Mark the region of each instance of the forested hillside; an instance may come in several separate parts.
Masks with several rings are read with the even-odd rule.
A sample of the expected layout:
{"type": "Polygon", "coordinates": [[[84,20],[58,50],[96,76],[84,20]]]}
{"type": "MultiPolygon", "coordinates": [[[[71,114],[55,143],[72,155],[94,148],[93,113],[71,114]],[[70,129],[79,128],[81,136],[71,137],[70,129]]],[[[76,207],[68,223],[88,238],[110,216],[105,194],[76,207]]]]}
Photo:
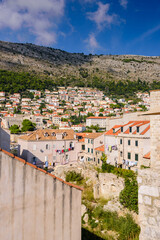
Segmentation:
{"type": "Polygon", "coordinates": [[[46,90],[44,89],[52,90],[59,86],[68,86],[91,87],[99,89],[103,91],[108,95],[130,97],[134,96],[134,93],[140,91],[148,91],[152,89],[160,89],[160,82],[156,81],[149,83],[145,81],[141,81],[139,78],[137,81],[131,81],[129,80],[125,81],[117,80],[119,81],[103,79],[103,81],[97,77],[93,77],[92,81],[87,81],[87,82],[77,78],[62,78],[53,79],[49,77],[41,76],[40,75],[27,72],[16,72],[4,70],[0,70],[0,91],[3,91],[11,93],[21,93],[29,89],[46,90]]]}

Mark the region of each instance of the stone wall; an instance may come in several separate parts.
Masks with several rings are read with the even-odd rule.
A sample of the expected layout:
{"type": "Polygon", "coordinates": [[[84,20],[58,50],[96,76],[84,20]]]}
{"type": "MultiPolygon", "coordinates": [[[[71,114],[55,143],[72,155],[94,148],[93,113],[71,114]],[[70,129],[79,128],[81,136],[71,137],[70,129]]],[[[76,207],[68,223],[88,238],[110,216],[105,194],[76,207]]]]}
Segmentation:
{"type": "Polygon", "coordinates": [[[160,238],[160,172],[158,172],[154,170],[147,169],[145,170],[141,170],[139,173],[138,181],[139,185],[139,194],[138,198],[139,206],[139,222],[141,229],[140,240],[159,240],[160,238]]]}
{"type": "Polygon", "coordinates": [[[120,192],[124,189],[124,179],[120,178],[122,177],[117,177],[117,176],[111,173],[99,173],[99,182],[94,187],[94,197],[97,198],[103,197],[107,199],[117,197],[119,197],[120,192]]]}
{"type": "Polygon", "coordinates": [[[49,239],[54,240],[81,240],[81,189],[71,184],[65,182],[48,173],[41,169],[39,169],[33,165],[3,150],[0,153],[0,239],[7,240],[45,240],[49,239]]]}
{"type": "Polygon", "coordinates": [[[160,90],[155,90],[157,91],[152,91],[150,96],[151,98],[151,114],[150,118],[151,136],[151,169],[140,170],[138,174],[138,178],[139,190],[138,194],[139,202],[139,221],[141,229],[140,240],[160,240],[160,90]]]}

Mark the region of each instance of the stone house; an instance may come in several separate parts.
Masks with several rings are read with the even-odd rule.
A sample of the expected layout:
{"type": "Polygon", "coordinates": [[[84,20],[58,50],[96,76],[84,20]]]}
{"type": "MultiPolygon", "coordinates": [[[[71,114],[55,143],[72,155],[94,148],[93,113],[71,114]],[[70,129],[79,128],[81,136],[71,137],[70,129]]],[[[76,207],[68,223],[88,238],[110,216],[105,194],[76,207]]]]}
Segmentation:
{"type": "Polygon", "coordinates": [[[107,156],[107,162],[111,164],[116,166],[118,165],[124,168],[131,168],[134,170],[138,168],[142,165],[148,166],[150,165],[150,161],[148,155],[150,151],[150,121],[131,121],[126,124],[122,125],[116,125],[109,130],[109,131],[105,133],[104,141],[105,145],[105,153],[107,156]]]}
{"type": "Polygon", "coordinates": [[[95,149],[95,159],[96,165],[100,165],[101,167],[102,163],[101,157],[103,156],[104,152],[104,145],[102,145],[96,148],[95,149]]]}
{"type": "Polygon", "coordinates": [[[99,125],[100,128],[106,128],[107,124],[106,119],[108,118],[106,117],[88,117],[86,120],[86,126],[87,126],[91,127],[89,126],[93,125],[96,126],[94,125],[99,125]]]}
{"type": "Polygon", "coordinates": [[[84,143],[81,145],[85,146],[83,148],[83,152],[82,152],[84,159],[85,162],[97,163],[98,161],[98,159],[96,159],[96,148],[97,148],[103,145],[104,143],[104,133],[86,133],[86,135],[84,137],[84,143]]]}
{"type": "Polygon", "coordinates": [[[48,161],[49,166],[50,165],[56,165],[72,163],[77,161],[78,159],[79,146],[78,141],[75,134],[73,130],[64,129],[40,129],[26,135],[22,136],[18,139],[18,156],[22,157],[24,159],[28,162],[32,163],[36,163],[36,165],[41,166],[43,165],[45,161],[48,161]]]}

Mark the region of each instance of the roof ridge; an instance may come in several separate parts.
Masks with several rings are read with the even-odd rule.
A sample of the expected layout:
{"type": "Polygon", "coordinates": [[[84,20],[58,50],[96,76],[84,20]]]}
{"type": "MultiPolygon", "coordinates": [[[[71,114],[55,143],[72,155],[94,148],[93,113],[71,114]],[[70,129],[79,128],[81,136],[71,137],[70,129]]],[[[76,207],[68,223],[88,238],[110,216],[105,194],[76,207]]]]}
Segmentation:
{"type": "Polygon", "coordinates": [[[73,187],[79,190],[83,191],[83,188],[82,188],[78,186],[65,181],[63,179],[59,178],[54,175],[53,175],[50,173],[49,173],[46,171],[40,168],[39,168],[36,166],[28,162],[23,159],[18,157],[11,153],[5,150],[0,148],[0,152],[1,151],[11,157],[14,158],[19,161],[32,167],[38,170],[39,171],[40,171],[52,177],[53,178],[58,180],[65,184],[71,186],[69,187],[73,187]]]}

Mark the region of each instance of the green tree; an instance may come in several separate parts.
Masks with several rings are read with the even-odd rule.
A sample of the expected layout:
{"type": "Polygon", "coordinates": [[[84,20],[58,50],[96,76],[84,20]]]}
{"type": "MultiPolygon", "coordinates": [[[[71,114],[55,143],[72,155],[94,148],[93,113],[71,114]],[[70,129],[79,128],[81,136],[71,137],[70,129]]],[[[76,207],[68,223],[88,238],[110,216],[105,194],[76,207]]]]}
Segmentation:
{"type": "Polygon", "coordinates": [[[30,131],[34,131],[36,124],[31,122],[30,120],[26,119],[25,120],[24,119],[22,123],[22,127],[21,131],[23,132],[30,131]]]}
{"type": "Polygon", "coordinates": [[[20,130],[18,125],[15,124],[13,125],[9,128],[12,135],[13,134],[17,134],[22,131],[20,130]]]}

